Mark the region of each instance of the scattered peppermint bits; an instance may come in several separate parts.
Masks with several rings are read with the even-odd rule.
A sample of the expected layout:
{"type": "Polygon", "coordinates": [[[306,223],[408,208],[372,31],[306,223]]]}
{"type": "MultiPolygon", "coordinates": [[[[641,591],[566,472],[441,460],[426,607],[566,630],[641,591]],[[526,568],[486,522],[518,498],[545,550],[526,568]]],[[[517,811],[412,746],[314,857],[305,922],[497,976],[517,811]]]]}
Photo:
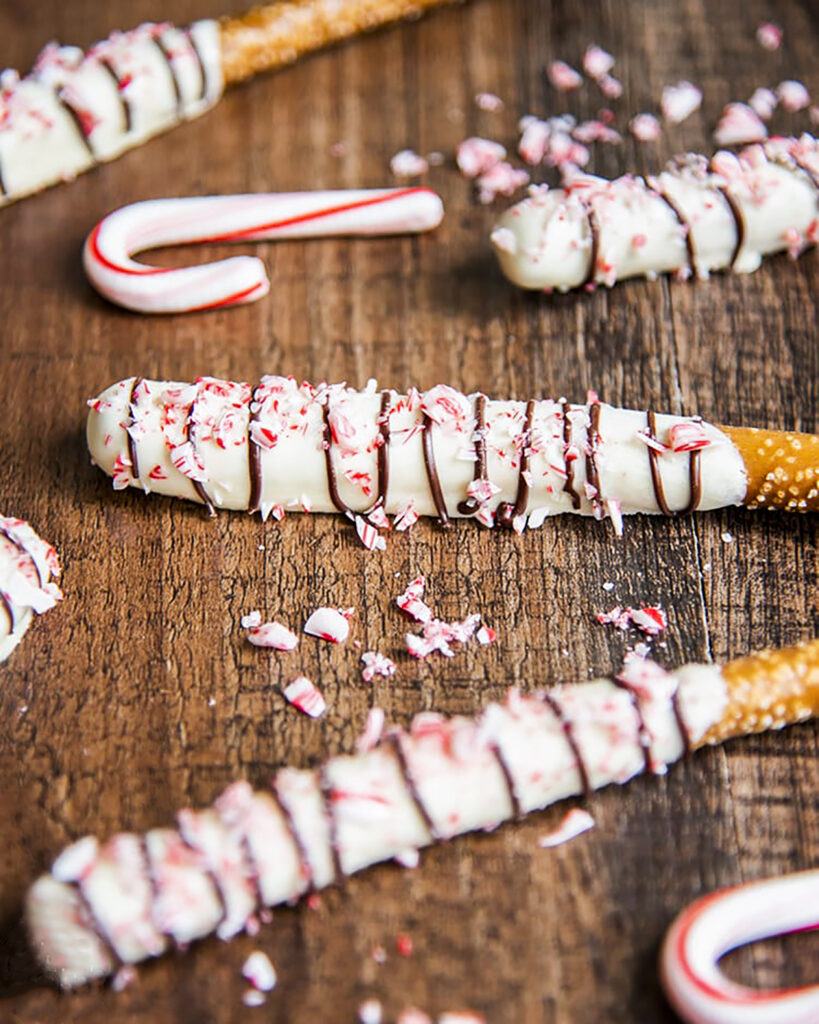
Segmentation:
{"type": "Polygon", "coordinates": [[[313,612],[305,623],[303,629],[305,633],[333,643],[342,643],[349,637],[349,615],[338,609],[327,607],[320,607],[313,612]]]}
{"type": "Polygon", "coordinates": [[[552,848],[571,840],[595,827],[595,820],[588,812],[580,808],[574,808],[565,815],[557,828],[551,832],[546,834],[538,839],[538,846],[542,848],[552,848]]]}
{"type": "Polygon", "coordinates": [[[471,137],[464,140],[458,145],[456,153],[456,162],[461,173],[470,178],[475,178],[490,171],[494,166],[506,158],[506,148],[499,143],[480,137],[471,137]]]}
{"type": "Polygon", "coordinates": [[[361,659],[364,665],[361,673],[363,681],[368,682],[373,680],[376,675],[387,677],[393,676],[396,670],[396,665],[391,659],[379,652],[375,651],[367,651],[362,654],[361,659]]]}
{"type": "Polygon", "coordinates": [[[547,68],[547,74],[550,81],[554,88],[562,92],[572,91],[580,87],[583,81],[582,76],[573,68],[565,62],[558,60],[549,64],[547,68]]]}
{"type": "Polygon", "coordinates": [[[371,551],[376,550],[386,550],[386,541],[384,537],[380,535],[375,525],[371,522],[359,515],[355,515],[355,526],[357,534],[364,547],[371,551]]]}
{"type": "Polygon", "coordinates": [[[408,584],[404,592],[395,599],[398,607],[416,621],[422,623],[432,620],[432,612],[428,605],[422,600],[425,591],[426,581],[424,576],[418,576],[412,582],[408,584]]]}
{"type": "Polygon", "coordinates": [[[530,179],[528,172],[522,169],[515,168],[506,161],[501,161],[476,179],[479,201],[483,204],[488,204],[494,201],[499,195],[510,196],[516,191],[529,183],[530,179]]]}
{"type": "Polygon", "coordinates": [[[504,103],[502,99],[493,93],[487,92],[479,92],[475,97],[475,102],[478,108],[487,112],[497,112],[504,109],[504,103]]]}
{"type": "Polygon", "coordinates": [[[374,748],[382,738],[385,721],[385,713],[381,707],[374,707],[369,710],[363,731],[356,742],[356,749],[358,753],[364,753],[374,748]]]}
{"type": "Polygon", "coordinates": [[[733,534],[727,531],[723,531],[720,536],[723,543],[727,544],[732,543],[734,539],[733,534]]]}
{"type": "Polygon", "coordinates": [[[770,89],[766,88],[757,88],[748,101],[748,104],[755,113],[762,119],[767,121],[771,118],[779,101],[776,94],[770,89]]]}
{"type": "Polygon", "coordinates": [[[326,702],[322,694],[311,680],[304,676],[299,676],[284,689],[283,694],[287,701],[311,718],[317,718],[322,716],[326,709],[326,702]]]}
{"type": "Polygon", "coordinates": [[[806,87],[800,82],[793,80],[787,80],[780,83],[777,87],[776,92],[779,102],[784,109],[791,112],[798,112],[810,106],[810,95],[806,87]]]}
{"type": "Polygon", "coordinates": [[[666,86],[663,90],[661,105],[664,118],[669,124],[679,124],[700,108],[702,101],[702,94],[701,90],[688,81],[682,81],[674,85],[666,86]]]}
{"type": "Polygon", "coordinates": [[[647,635],[653,637],[658,635],[667,628],[668,623],[666,613],[658,606],[646,606],[642,608],[622,607],[618,605],[609,611],[598,613],[595,618],[601,625],[611,625],[624,632],[631,627],[639,629],[647,635]]]}
{"type": "Polygon", "coordinates": [[[582,61],[583,68],[586,74],[592,79],[597,80],[608,74],[613,68],[615,61],[613,56],[596,44],[590,44],[585,51],[582,61]]]}
{"type": "MultiPolygon", "coordinates": [[[[269,648],[281,651],[291,651],[295,649],[299,642],[298,636],[281,623],[273,621],[266,623],[256,623],[248,628],[247,639],[251,644],[260,647],[269,648]]],[[[245,625],[245,620],[253,618],[253,614],[243,618],[241,625],[245,625]]]]}
{"type": "Polygon", "coordinates": [[[437,1020],[437,1024],[486,1024],[486,1020],[484,1016],[473,1011],[466,1010],[464,1011],[450,1011],[440,1014],[437,1020]]]}
{"type": "Polygon", "coordinates": [[[263,951],[257,950],[249,955],[242,967],[242,975],[256,989],[262,992],[268,992],[273,990],[277,983],[277,975],[274,967],[268,956],[263,951]]]}
{"type": "Polygon", "coordinates": [[[451,646],[452,642],[466,643],[475,633],[479,627],[481,618],[480,614],[473,614],[461,621],[453,622],[445,622],[434,618],[423,624],[422,634],[406,634],[406,650],[414,658],[423,659],[436,651],[447,657],[453,657],[455,653],[451,646]]]}
{"type": "Polygon", "coordinates": [[[656,141],[660,135],[660,122],[653,114],[647,113],[641,113],[634,116],[629,123],[629,128],[634,138],[639,141],[643,142],[656,141]]]}
{"type": "Polygon", "coordinates": [[[390,171],[397,177],[414,177],[419,176],[427,172],[429,168],[428,161],[411,149],[400,150],[390,160],[390,171]]]}
{"type": "Polygon", "coordinates": [[[264,993],[258,990],[252,988],[245,991],[242,997],[242,1001],[245,1006],[249,1008],[257,1008],[263,1006],[266,1001],[266,997],[264,993]]]}
{"type": "Polygon", "coordinates": [[[778,25],[771,22],[760,24],[756,31],[756,38],[759,44],[765,49],[770,51],[774,51],[780,48],[783,37],[783,29],[778,25]]]}
{"type": "Polygon", "coordinates": [[[416,869],[420,862],[420,851],[414,848],[409,848],[396,854],[393,859],[401,866],[407,869],[416,869]]]}
{"type": "Polygon", "coordinates": [[[714,132],[714,139],[719,146],[730,146],[764,141],[768,135],[765,125],[760,117],[749,105],[742,103],[729,103],[724,109],[714,132]]]}
{"type": "Polygon", "coordinates": [[[432,1024],[432,1020],[429,1015],[418,1008],[410,1006],[402,1010],[397,1019],[396,1024],[432,1024]]]}
{"type": "Polygon", "coordinates": [[[486,646],[495,642],[497,635],[495,630],[483,625],[478,630],[475,635],[479,644],[486,646]]]}
{"type": "Polygon", "coordinates": [[[360,1024],[382,1024],[383,1016],[382,1004],[378,999],[371,998],[359,1005],[358,1012],[358,1017],[360,1024]]]}
{"type": "Polygon", "coordinates": [[[413,953],[413,943],[411,937],[406,933],[399,933],[396,939],[396,948],[399,954],[403,957],[410,957],[413,953]]]}
{"type": "Polygon", "coordinates": [[[119,993],[123,991],[135,982],[138,976],[136,968],[133,965],[127,964],[120,967],[112,979],[111,986],[114,992],[119,993]]]}

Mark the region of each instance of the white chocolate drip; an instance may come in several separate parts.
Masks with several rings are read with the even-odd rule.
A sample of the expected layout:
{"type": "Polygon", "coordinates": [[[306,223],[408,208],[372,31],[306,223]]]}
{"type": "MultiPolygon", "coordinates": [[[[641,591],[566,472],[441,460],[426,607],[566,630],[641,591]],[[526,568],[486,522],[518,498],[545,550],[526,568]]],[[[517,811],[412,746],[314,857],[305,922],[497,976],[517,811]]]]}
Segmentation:
{"type": "Polygon", "coordinates": [[[661,174],[645,179],[628,175],[612,181],[578,174],[562,189],[534,186],[529,197],[506,212],[491,236],[502,270],[512,282],[524,288],[568,290],[584,285],[611,285],[624,278],[672,273],[684,279],[693,274],[706,279],[711,271],[729,269],[743,274],[757,270],[764,255],[787,249],[795,258],[804,248],[819,241],[819,143],[807,133],[799,138],[779,138],[745,149],[739,156],[722,151],[710,160],[692,153],[671,163],[661,174]]]}
{"type": "Polygon", "coordinates": [[[92,461],[113,477],[115,489],[131,486],[228,509],[260,508],[263,516],[297,510],[367,514],[373,507],[395,516],[411,505],[418,514],[444,519],[474,515],[488,527],[511,506],[515,527],[540,525],[547,516],[567,511],[598,518],[610,515],[618,526],[620,513],[707,510],[741,502],[747,487],[744,463],[730,440],[714,426],[681,417],[656,415],[652,439],[648,414],[601,404],[577,405],[547,400],[528,403],[466,396],[445,385],[405,395],[368,388],[360,392],[341,385],[298,385],[292,378],[266,377],[258,387],[206,378],[191,384],[126,379],[105,390],[91,405],[87,432],[92,461]],[[696,430],[698,450],[673,445],[679,431],[696,430]]]}
{"type": "Polygon", "coordinates": [[[406,732],[394,730],[368,752],[332,758],[318,771],[280,769],[270,792],[254,793],[246,782],[235,783],[205,812],[180,811],[179,830],[155,829],[144,838],[122,833],[101,846],[88,836],[60,854],[51,873],[34,882],[27,899],[27,918],[35,949],[43,965],[66,988],[112,973],[119,962],[133,963],[160,954],[172,940],[180,945],[216,931],[223,939],[255,924],[258,909],[299,898],[310,884],[317,889],[353,872],[440,840],[499,824],[589,789],[627,781],[648,766],[660,773],[722,717],[727,699],[724,679],[717,667],[688,666],[673,675],[648,662],[638,668],[624,673],[620,687],[605,679],[524,696],[513,690],[504,704],[491,704],[477,720],[421,713],[406,732]],[[693,703],[698,709],[693,722],[680,711],[693,703]]]}
{"type": "Polygon", "coordinates": [[[145,24],[127,33],[116,32],[84,53],[77,48],[50,44],[39,56],[31,73],[21,80],[14,71],[5,71],[0,78],[0,205],[64,180],[69,180],[99,162],[109,160],[178,123],[198,116],[214,105],[223,90],[217,21],[203,20],[183,30],[167,24],[145,24]]]}
{"type": "Polygon", "coordinates": [[[35,614],[40,614],[52,608],[62,596],[53,579],[60,575],[60,567],[54,549],[37,535],[29,525],[18,519],[0,517],[0,663],[6,660],[25,634],[35,614]]]}

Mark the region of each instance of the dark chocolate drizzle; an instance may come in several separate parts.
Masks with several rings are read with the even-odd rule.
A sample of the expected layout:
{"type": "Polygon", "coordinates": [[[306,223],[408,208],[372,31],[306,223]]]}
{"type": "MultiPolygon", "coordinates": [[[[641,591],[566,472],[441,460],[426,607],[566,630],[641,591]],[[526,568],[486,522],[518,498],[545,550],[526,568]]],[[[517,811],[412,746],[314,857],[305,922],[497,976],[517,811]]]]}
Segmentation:
{"type": "MultiPolygon", "coordinates": [[[[684,508],[677,510],[671,510],[666,500],[659,464],[659,453],[651,446],[647,445],[650,473],[656,502],[662,513],[667,516],[687,515],[695,511],[699,504],[701,497],[701,450],[694,450],[689,453],[689,475],[690,497],[688,504],[684,508]]],[[[656,439],[656,421],[654,411],[650,409],[646,411],[647,425],[647,433],[649,438],[656,439]]]]}
{"type": "Polygon", "coordinates": [[[96,155],[84,128],[82,119],[75,108],[62,94],[59,89],[55,88],[55,98],[71,119],[75,126],[79,137],[90,156],[96,160],[96,155]]]}
{"type": "Polygon", "coordinates": [[[202,851],[190,842],[185,837],[181,829],[177,828],[177,833],[182,843],[195,854],[199,862],[197,866],[206,877],[210,880],[221,908],[221,914],[213,931],[217,930],[227,918],[228,914],[227,902],[225,897],[218,877],[215,871],[204,862],[205,859],[202,851]]]}
{"type": "Polygon", "coordinates": [[[251,429],[252,424],[257,421],[259,406],[257,397],[258,386],[251,393],[248,411],[248,468],[250,484],[249,506],[248,511],[252,513],[259,511],[262,492],[262,471],[261,460],[262,456],[261,449],[252,438],[251,429]],[[253,406],[256,405],[255,412],[253,406]]]}
{"type": "Polygon", "coordinates": [[[178,81],[171,54],[159,34],[153,37],[154,43],[167,64],[174,92],[178,114],[181,114],[184,105],[184,101],[179,80],[178,81]]]}
{"type": "Polygon", "coordinates": [[[398,733],[389,733],[382,742],[391,745],[394,751],[399,770],[412,800],[430,835],[432,841],[437,842],[441,838],[426,807],[409,769],[402,743],[402,736],[398,733]]]}
{"type": "Polygon", "coordinates": [[[638,720],[638,740],[644,757],[644,771],[650,772],[652,767],[651,750],[651,735],[647,727],[638,695],[628,683],[614,677],[611,682],[618,688],[629,694],[638,720]]]}
{"type": "Polygon", "coordinates": [[[566,718],[558,701],[549,693],[545,691],[538,691],[537,695],[553,712],[561,726],[567,741],[575,758],[584,796],[588,797],[592,792],[587,768],[574,734],[573,726],[570,720],[566,718]]]}
{"type": "Polygon", "coordinates": [[[4,608],[9,619],[10,625],[10,632],[13,633],[17,625],[17,621],[14,611],[14,607],[10,599],[4,592],[0,591],[0,603],[4,608]]]}
{"type": "Polygon", "coordinates": [[[332,457],[332,430],[329,419],[329,401],[323,405],[322,413],[323,417],[323,444],[328,488],[331,500],[338,511],[345,514],[351,511],[339,494],[336,475],[332,457]]]}
{"type": "Polygon", "coordinates": [[[683,745],[683,756],[686,760],[691,756],[693,749],[690,735],[679,705],[679,689],[677,686],[672,696],[672,708],[681,738],[683,745]]]}
{"type": "Polygon", "coordinates": [[[336,818],[333,803],[333,787],[327,775],[327,763],[325,762],[318,771],[319,785],[324,803],[325,815],[327,821],[334,878],[334,882],[340,882],[345,876],[342,866],[336,818]]]}
{"type": "MultiPolygon", "coordinates": [[[[187,439],[191,443],[194,454],[196,453],[196,439],[195,428],[193,422],[193,414],[198,396],[198,392],[191,403],[186,420],[185,430],[187,439]]],[[[210,497],[202,482],[197,480],[191,480],[195,491],[203,503],[207,507],[210,517],[215,517],[215,509],[210,497]]]]}
{"type": "Polygon", "coordinates": [[[130,427],[134,425],[136,421],[136,400],[138,388],[142,382],[143,378],[137,375],[133,381],[129,396],[128,405],[130,419],[126,429],[126,433],[128,452],[131,463],[131,474],[134,480],[139,483],[140,474],[139,467],[137,445],[135,440],[131,433],[130,427]]]}
{"type": "Polygon", "coordinates": [[[599,402],[593,402],[589,410],[589,425],[587,438],[588,448],[586,459],[586,473],[587,481],[596,491],[594,500],[602,506],[602,494],[598,468],[596,459],[598,446],[600,439],[599,426],[601,407],[599,402]]]}
{"type": "Polygon", "coordinates": [[[586,213],[591,242],[590,262],[587,274],[581,286],[595,285],[596,277],[597,261],[599,252],[600,236],[600,228],[596,213],[591,202],[581,200],[583,206],[586,213]]]}
{"type": "Polygon", "coordinates": [[[516,790],[513,777],[507,762],[498,744],[496,743],[490,743],[489,748],[496,760],[503,776],[510,801],[512,809],[512,815],[514,819],[519,819],[523,817],[523,813],[516,790]]]}
{"type": "Polygon", "coordinates": [[[423,412],[422,439],[422,444],[425,466],[430,489],[440,525],[448,529],[451,525],[436,466],[435,459],[432,432],[434,422],[427,414],[423,412]]]}
{"type": "MultiPolygon", "coordinates": [[[[476,457],[473,480],[476,483],[487,479],[487,456],[485,411],[486,401],[485,395],[477,394],[475,401],[475,451],[476,457]]],[[[473,496],[469,495],[457,505],[457,509],[460,514],[466,516],[475,514],[481,507],[483,502],[473,496]]]]}
{"type": "Polygon", "coordinates": [[[199,100],[203,100],[207,97],[208,80],[208,76],[206,67],[192,32],[190,28],[186,28],[184,32],[189,42],[200,71],[201,81],[201,88],[199,96],[199,100]]]}
{"type": "Polygon", "coordinates": [[[240,846],[245,864],[246,868],[245,877],[253,890],[256,908],[263,908],[265,905],[263,898],[260,882],[260,876],[258,864],[252,852],[252,849],[247,834],[243,831],[240,837],[240,846]]]}
{"type": "Polygon", "coordinates": [[[2,164],[0,161],[0,193],[3,195],[7,195],[8,193],[2,171],[2,164]]]}
{"type": "Polygon", "coordinates": [[[650,190],[655,192],[665,203],[674,214],[683,231],[687,255],[688,265],[692,276],[699,277],[691,224],[675,201],[663,190],[654,190],[649,185],[650,190]]]}
{"type": "Polygon", "coordinates": [[[114,84],[121,104],[124,122],[124,129],[125,133],[130,132],[132,127],[132,113],[130,103],[123,94],[122,83],[115,69],[108,58],[101,58],[98,63],[110,76],[114,84]]]}
{"type": "Polygon", "coordinates": [[[526,478],[529,472],[532,427],[536,404],[535,400],[528,400],[526,408],[524,426],[521,436],[521,445],[519,455],[519,473],[516,497],[514,503],[504,502],[499,505],[496,514],[496,520],[499,526],[505,528],[512,528],[516,518],[524,514],[529,500],[529,484],[526,478]]]}
{"type": "Polygon", "coordinates": [[[389,483],[389,464],[390,427],[389,416],[392,394],[389,390],[383,390],[381,396],[381,404],[377,424],[379,428],[380,442],[377,453],[378,488],[375,500],[361,515],[367,516],[378,508],[386,505],[389,483]]]}
{"type": "Polygon", "coordinates": [[[275,803],[280,811],[297,853],[302,874],[307,878],[303,891],[315,890],[314,873],[307,852],[306,848],[296,827],[288,806],[279,793],[277,786],[277,778],[273,777],[270,784],[270,791],[275,803]]]}
{"type": "Polygon", "coordinates": [[[727,186],[717,186],[717,190],[723,197],[734,219],[736,231],[736,240],[734,249],[728,265],[728,269],[733,269],[744,241],[745,235],[745,228],[744,219],[740,208],[730,192],[727,186]]]}
{"type": "Polygon", "coordinates": [[[570,495],[573,507],[578,510],[581,505],[580,496],[574,486],[573,460],[569,460],[567,456],[568,450],[572,443],[572,425],[569,415],[571,406],[564,398],[561,403],[563,418],[564,461],[566,474],[566,478],[562,490],[570,495]]]}

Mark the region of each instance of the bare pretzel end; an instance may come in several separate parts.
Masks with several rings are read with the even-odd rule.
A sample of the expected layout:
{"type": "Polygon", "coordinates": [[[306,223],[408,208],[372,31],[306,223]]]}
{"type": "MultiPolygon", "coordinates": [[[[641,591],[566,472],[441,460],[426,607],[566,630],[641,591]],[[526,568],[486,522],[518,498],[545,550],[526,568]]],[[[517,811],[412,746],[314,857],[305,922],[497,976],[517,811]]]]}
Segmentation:
{"type": "Polygon", "coordinates": [[[727,434],[741,454],[748,473],[748,485],[743,504],[748,508],[807,512],[819,510],[819,436],[813,434],[720,426],[720,430],[727,434]]]}

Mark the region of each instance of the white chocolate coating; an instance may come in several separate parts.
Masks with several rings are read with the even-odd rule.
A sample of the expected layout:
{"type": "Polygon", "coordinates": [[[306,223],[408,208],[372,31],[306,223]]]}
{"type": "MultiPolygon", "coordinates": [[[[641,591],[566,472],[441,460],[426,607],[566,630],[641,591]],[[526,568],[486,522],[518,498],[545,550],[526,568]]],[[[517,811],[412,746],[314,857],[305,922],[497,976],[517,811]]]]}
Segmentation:
{"type": "Polygon", "coordinates": [[[811,135],[795,139],[773,139],[763,145],[746,148],[739,156],[720,151],[709,161],[693,153],[672,163],[662,174],[645,179],[628,175],[612,181],[580,174],[563,189],[533,186],[529,197],[506,212],[491,236],[503,273],[521,288],[567,290],[584,285],[612,285],[619,279],[668,273],[705,278],[714,270],[732,269],[743,274],[757,270],[764,255],[787,249],[792,256],[819,240],[819,144],[811,135]]]}
{"type": "MultiPolygon", "coordinates": [[[[590,428],[594,406],[565,404],[546,399],[531,404],[531,425],[527,430],[527,402],[485,400],[482,425],[476,420],[479,396],[467,396],[441,385],[421,394],[378,393],[373,387],[358,392],[343,385],[299,385],[292,378],[266,377],[258,387],[204,378],[191,385],[129,378],[110,387],[90,403],[87,436],[93,462],[114,478],[115,489],[131,486],[229,509],[249,509],[253,487],[252,459],[258,459],[256,503],[265,517],[292,509],[365,512],[380,497],[383,511],[396,516],[411,503],[418,514],[443,517],[436,504],[424,451],[425,431],[429,433],[442,496],[449,518],[478,514],[479,521],[491,526],[501,503],[515,503],[522,478],[528,491],[518,524],[540,525],[546,516],[568,511],[599,518],[625,513],[662,511],[650,468],[646,413],[597,404],[598,434],[590,428]],[[475,483],[478,438],[482,433],[486,454],[486,475],[475,483]],[[387,458],[389,478],[385,496],[380,493],[379,456],[387,458]],[[333,500],[327,461],[331,463],[341,509],[333,500]],[[473,511],[458,509],[470,494],[475,496],[473,511]],[[588,476],[596,466],[599,494],[588,476]]],[[[655,449],[662,496],[672,512],[684,509],[692,503],[691,452],[672,448],[672,429],[694,424],[702,435],[699,463],[702,489],[695,508],[713,509],[741,502],[747,485],[743,460],[729,439],[715,427],[682,417],[657,415],[655,449]]]]}
{"type": "Polygon", "coordinates": [[[660,964],[661,979],[671,1004],[683,1020],[692,1024],[805,1024],[819,1019],[819,985],[771,991],[753,989],[730,980],[718,966],[719,959],[731,949],[773,936],[819,927],[819,869],[745,884],[705,896],[684,910],[673,923],[664,941],[660,964]]]}
{"type": "Polygon", "coordinates": [[[719,668],[693,665],[671,674],[648,662],[625,674],[620,685],[604,679],[523,696],[513,690],[504,704],[491,704],[478,720],[421,713],[406,732],[394,730],[370,750],[330,759],[319,771],[280,769],[269,793],[254,794],[245,782],[232,785],[209,811],[179,813],[180,831],[156,830],[145,838],[150,867],[137,838],[123,833],[101,846],[87,837],[62,852],[51,873],[36,880],[28,895],[26,913],[33,944],[43,966],[66,988],[114,972],[117,959],[132,962],[160,954],[172,938],[180,944],[213,931],[225,938],[254,924],[260,907],[297,899],[310,884],[317,889],[364,867],[475,829],[486,829],[584,790],[626,781],[650,766],[659,773],[724,714],[728,693],[719,668]],[[684,708],[693,702],[700,708],[695,722],[687,720],[684,708]]]}
{"type": "Polygon", "coordinates": [[[0,206],[63,180],[69,180],[98,162],[107,161],[176,124],[202,114],[219,100],[223,88],[218,22],[204,19],[186,29],[148,23],[126,33],[116,32],[84,53],[79,48],[50,45],[40,54],[31,73],[21,80],[14,71],[5,71],[0,79],[0,206]]]}
{"type": "Polygon", "coordinates": [[[85,244],[83,256],[84,269],[95,288],[113,303],[144,313],[174,313],[228,306],[258,300],[270,290],[264,263],[255,257],[243,256],[182,269],[153,267],[133,260],[132,255],[154,247],[216,241],[242,242],[313,237],[386,235],[422,232],[437,227],[443,216],[443,204],[437,194],[426,188],[386,189],[191,197],[152,200],[128,205],[105,217],[92,231],[85,244]]]}
{"type": "Polygon", "coordinates": [[[31,623],[34,615],[50,610],[61,598],[61,593],[54,580],[61,573],[55,550],[37,535],[29,525],[18,519],[0,517],[0,663],[6,660],[20,641],[31,623]]]}

